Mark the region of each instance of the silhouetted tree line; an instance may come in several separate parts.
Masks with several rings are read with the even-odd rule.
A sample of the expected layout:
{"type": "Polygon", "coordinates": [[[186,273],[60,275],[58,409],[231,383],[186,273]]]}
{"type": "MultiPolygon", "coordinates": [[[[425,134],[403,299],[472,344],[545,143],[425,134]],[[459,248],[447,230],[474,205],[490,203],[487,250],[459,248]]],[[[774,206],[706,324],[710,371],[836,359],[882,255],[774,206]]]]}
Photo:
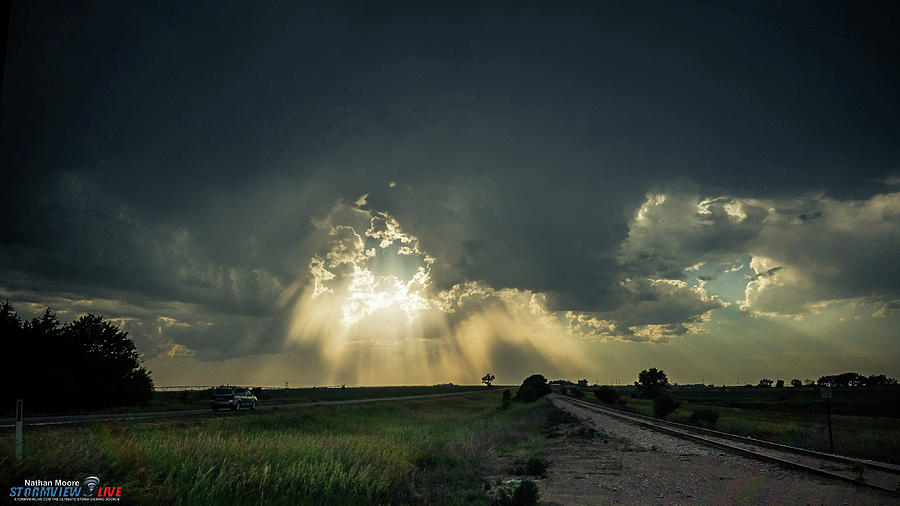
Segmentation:
{"type": "MultiPolygon", "coordinates": [[[[866,387],[887,386],[898,385],[897,379],[888,377],[883,374],[866,376],[852,372],[847,372],[836,375],[828,375],[820,377],[816,384],[820,386],[841,387],[866,387]]],[[[771,387],[773,383],[772,379],[762,378],[756,386],[764,388],[771,387]]],[[[792,387],[799,387],[803,385],[800,379],[792,379],[790,383],[792,387]]],[[[776,388],[780,388],[784,387],[784,381],[780,379],[775,384],[776,388]]],[[[808,385],[812,385],[812,380],[807,380],[808,385]]]]}
{"type": "Polygon", "coordinates": [[[7,301],[0,305],[0,339],[4,352],[4,364],[2,368],[3,392],[0,396],[5,410],[17,398],[23,398],[28,411],[49,411],[80,407],[95,407],[127,404],[149,400],[153,391],[153,382],[149,371],[141,365],[141,360],[133,342],[126,332],[93,314],[87,314],[68,324],[61,325],[55,314],[48,307],[41,316],[23,321],[7,301]]]}
{"type": "Polygon", "coordinates": [[[864,387],[897,385],[898,381],[894,378],[890,378],[883,374],[866,376],[853,372],[846,372],[838,375],[826,375],[819,378],[817,384],[823,386],[841,387],[852,386],[864,387]]]}

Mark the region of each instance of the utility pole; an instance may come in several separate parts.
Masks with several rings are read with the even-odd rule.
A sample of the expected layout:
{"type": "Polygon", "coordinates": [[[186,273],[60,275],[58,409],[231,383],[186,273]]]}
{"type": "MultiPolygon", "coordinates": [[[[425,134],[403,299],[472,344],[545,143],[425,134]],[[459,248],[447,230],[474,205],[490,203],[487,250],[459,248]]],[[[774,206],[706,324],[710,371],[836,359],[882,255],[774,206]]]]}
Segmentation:
{"type": "Polygon", "coordinates": [[[23,414],[23,399],[17,399],[16,404],[16,445],[15,449],[16,455],[16,460],[21,460],[22,456],[22,436],[23,414]]]}
{"type": "Polygon", "coordinates": [[[820,388],[820,395],[823,400],[824,398],[826,411],[828,428],[830,447],[830,452],[834,455],[834,446],[833,439],[832,426],[830,414],[830,406],[829,401],[832,397],[832,389],[826,386],[820,388]]]}

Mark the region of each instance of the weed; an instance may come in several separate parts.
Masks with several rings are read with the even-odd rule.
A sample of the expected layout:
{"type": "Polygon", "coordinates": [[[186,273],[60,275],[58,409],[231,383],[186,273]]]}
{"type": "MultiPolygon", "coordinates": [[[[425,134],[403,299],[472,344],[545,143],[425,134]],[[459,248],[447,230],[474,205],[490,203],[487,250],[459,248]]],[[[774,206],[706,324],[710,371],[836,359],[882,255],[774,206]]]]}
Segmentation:
{"type": "Polygon", "coordinates": [[[660,418],[663,418],[670,413],[674,411],[680,405],[673,398],[664,394],[654,398],[653,403],[654,415],[660,418]]]}
{"type": "Polygon", "coordinates": [[[575,423],[581,420],[568,412],[557,408],[548,414],[547,421],[547,426],[555,426],[563,424],[571,423],[575,423]]]}
{"type": "Polygon", "coordinates": [[[598,435],[597,431],[591,427],[586,426],[582,426],[575,431],[569,433],[569,437],[580,437],[586,439],[592,439],[598,435]]]}
{"type": "Polygon", "coordinates": [[[701,409],[695,409],[689,419],[692,424],[711,428],[715,427],[719,417],[719,413],[717,410],[701,409]]]}
{"type": "Polygon", "coordinates": [[[548,465],[547,460],[542,456],[538,455],[534,455],[525,460],[518,460],[514,465],[512,469],[512,474],[519,476],[525,475],[536,476],[544,476],[548,465]]]}
{"type": "Polygon", "coordinates": [[[595,398],[607,404],[615,404],[619,397],[617,392],[612,388],[608,386],[601,386],[594,391],[595,398]]]}
{"type": "Polygon", "coordinates": [[[540,496],[539,489],[536,483],[531,480],[509,480],[505,486],[499,487],[493,490],[492,499],[492,504],[499,506],[527,506],[539,504],[540,496]]]}

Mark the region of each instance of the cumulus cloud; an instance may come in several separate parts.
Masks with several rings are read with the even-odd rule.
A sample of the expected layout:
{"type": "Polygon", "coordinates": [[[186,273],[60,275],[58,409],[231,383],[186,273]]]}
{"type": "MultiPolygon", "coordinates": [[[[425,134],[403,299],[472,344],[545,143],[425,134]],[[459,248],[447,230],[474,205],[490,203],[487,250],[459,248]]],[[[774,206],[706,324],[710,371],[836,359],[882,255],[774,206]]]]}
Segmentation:
{"type": "Polygon", "coordinates": [[[888,302],[883,303],[872,315],[872,317],[879,318],[884,318],[896,315],[900,312],[900,300],[893,300],[888,302]]]}
{"type": "Polygon", "coordinates": [[[626,272],[677,279],[681,277],[683,271],[699,263],[710,261],[720,262],[732,259],[736,252],[745,251],[749,243],[764,229],[768,210],[762,202],[752,199],[717,198],[699,199],[695,194],[678,192],[648,194],[645,201],[634,214],[629,224],[628,236],[620,247],[619,262],[626,272]]]}
{"type": "Polygon", "coordinates": [[[316,221],[318,228],[329,231],[322,250],[315,254],[309,264],[310,283],[294,301],[288,327],[288,347],[293,343],[315,346],[335,378],[352,376],[357,382],[375,375],[373,360],[388,365],[413,349],[421,363],[398,365],[392,374],[425,377],[452,377],[464,370],[469,375],[484,368],[512,375],[523,374],[537,364],[549,371],[562,371],[565,364],[580,364],[582,360],[567,341],[577,344],[567,333],[563,321],[547,308],[546,295],[528,290],[492,287],[480,281],[458,283],[446,289],[435,286],[431,277],[432,267],[441,261],[425,250],[418,237],[404,230],[399,221],[389,213],[339,203],[326,218],[316,221]],[[361,362],[362,356],[371,358],[361,362]]]}
{"type": "Polygon", "coordinates": [[[0,297],[8,300],[23,318],[35,317],[48,307],[56,313],[61,322],[66,323],[88,313],[99,315],[124,330],[133,338],[140,353],[147,359],[169,356],[190,356],[199,360],[218,360],[247,354],[273,352],[277,347],[277,340],[270,334],[274,324],[273,317],[242,314],[224,314],[209,306],[176,301],[161,301],[146,299],[135,301],[97,297],[61,292],[52,293],[0,288],[0,297]]]}
{"type": "Polygon", "coordinates": [[[173,344],[167,353],[167,356],[171,358],[176,357],[184,357],[191,358],[196,354],[196,350],[193,350],[183,345],[179,344],[173,344]]]}
{"type": "Polygon", "coordinates": [[[886,185],[891,186],[900,186],[900,175],[891,175],[879,180],[886,185]]]}
{"type": "Polygon", "coordinates": [[[900,285],[900,274],[894,261],[900,254],[900,193],[881,194],[859,200],[840,200],[819,195],[793,199],[760,199],[727,197],[701,198],[690,192],[650,193],[631,221],[628,237],[622,244],[619,259],[626,271],[679,278],[681,272],[699,262],[722,262],[740,255],[750,255],[754,274],[749,277],[741,309],[756,314],[799,314],[809,311],[813,305],[827,301],[867,297],[894,297],[900,285]]]}
{"type": "MultiPolygon", "coordinates": [[[[753,314],[800,314],[825,301],[865,296],[871,316],[893,315],[891,292],[897,275],[883,253],[897,252],[897,193],[856,201],[831,199],[816,195],[790,200],[722,196],[704,199],[687,190],[650,192],[630,217],[627,235],[614,255],[600,250],[589,263],[585,248],[565,248],[586,231],[568,222],[534,242],[520,241],[505,231],[493,238],[484,234],[484,217],[494,213],[489,184],[483,194],[449,190],[432,211],[416,215],[399,200],[386,201],[376,192],[345,200],[307,203],[327,213],[307,212],[301,242],[286,240],[284,249],[275,248],[260,227],[245,228],[232,239],[240,255],[220,255],[199,227],[146,225],[123,209],[114,219],[129,224],[131,242],[142,245],[143,252],[109,268],[138,270],[153,280],[153,290],[129,291],[116,283],[84,296],[77,277],[40,287],[25,298],[15,281],[4,288],[13,302],[48,303],[67,317],[74,317],[90,303],[132,333],[147,358],[215,361],[263,353],[309,352],[329,366],[334,378],[352,376],[377,381],[377,365],[359,362],[358,353],[390,361],[401,349],[431,358],[423,370],[451,371],[451,358],[525,373],[528,364],[563,364],[572,360],[573,341],[634,341],[663,342],[703,331],[713,312],[729,303],[705,292],[706,283],[743,267],[736,265],[696,274],[700,284],[694,287],[682,280],[686,268],[700,271],[706,261],[730,263],[745,254],[751,257],[742,309],[753,314]],[[568,251],[558,270],[528,268],[541,258],[558,255],[568,251]],[[400,208],[406,219],[386,209],[385,202],[400,208]],[[502,354],[514,355],[523,365],[514,367],[502,354]],[[553,282],[541,282],[541,273],[554,276],[553,282]],[[453,219],[430,220],[443,213],[453,219]]],[[[406,191],[415,204],[423,196],[406,191]]]]}
{"type": "Polygon", "coordinates": [[[709,296],[701,286],[691,286],[682,280],[641,278],[637,279],[627,279],[620,284],[630,295],[629,300],[614,311],[589,313],[567,312],[570,331],[588,339],[618,339],[630,341],[666,341],[677,336],[701,332],[700,323],[709,320],[713,310],[727,307],[727,303],[716,296],[709,296]]]}

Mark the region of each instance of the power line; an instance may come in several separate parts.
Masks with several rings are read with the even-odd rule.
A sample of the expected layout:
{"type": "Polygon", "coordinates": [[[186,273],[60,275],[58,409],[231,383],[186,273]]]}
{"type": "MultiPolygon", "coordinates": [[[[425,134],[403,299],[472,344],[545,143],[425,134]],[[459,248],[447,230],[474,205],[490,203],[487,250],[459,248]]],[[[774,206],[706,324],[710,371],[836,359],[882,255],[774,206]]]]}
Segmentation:
{"type": "Polygon", "coordinates": [[[900,47],[877,40],[863,38],[849,33],[833,30],[787,19],[744,8],[729,5],[710,0],[694,0],[695,2],[751,15],[811,30],[846,38],[858,42],[882,47],[896,51],[900,51],[900,47]]]}

